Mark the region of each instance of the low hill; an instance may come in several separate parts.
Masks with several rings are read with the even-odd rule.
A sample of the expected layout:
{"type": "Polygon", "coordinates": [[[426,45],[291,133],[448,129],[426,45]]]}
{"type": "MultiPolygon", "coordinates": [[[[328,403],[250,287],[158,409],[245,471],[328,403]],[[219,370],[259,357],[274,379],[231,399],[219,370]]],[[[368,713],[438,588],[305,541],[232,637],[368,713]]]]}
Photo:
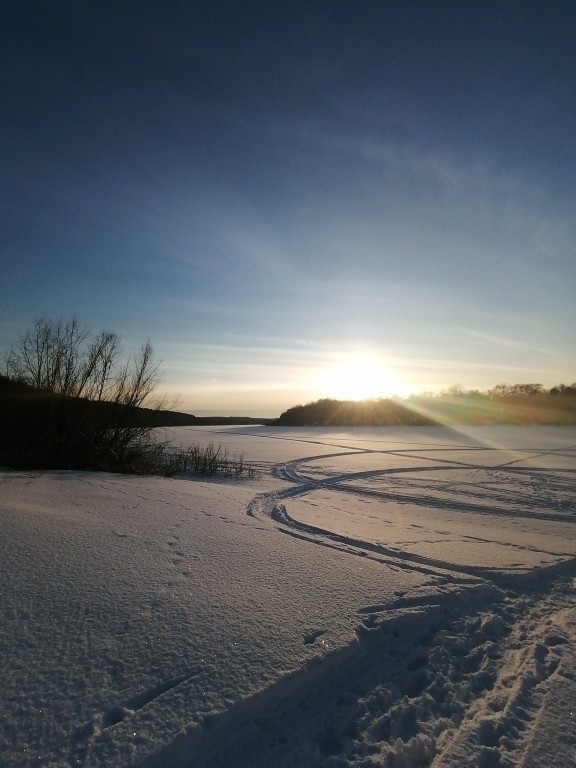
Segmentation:
{"type": "Polygon", "coordinates": [[[277,426],[352,426],[431,425],[436,423],[433,419],[412,410],[399,400],[390,398],[373,400],[357,401],[325,398],[305,405],[297,405],[282,413],[279,418],[272,423],[277,426]]]}
{"type": "Polygon", "coordinates": [[[286,410],[272,424],[278,426],[420,426],[439,424],[448,425],[493,425],[497,424],[518,425],[537,424],[555,426],[576,424],[576,383],[569,386],[561,385],[547,390],[538,384],[510,385],[503,384],[485,392],[461,390],[455,387],[445,393],[413,396],[404,400],[397,398],[383,398],[360,401],[342,400],[326,398],[303,405],[297,405],[286,410]]]}

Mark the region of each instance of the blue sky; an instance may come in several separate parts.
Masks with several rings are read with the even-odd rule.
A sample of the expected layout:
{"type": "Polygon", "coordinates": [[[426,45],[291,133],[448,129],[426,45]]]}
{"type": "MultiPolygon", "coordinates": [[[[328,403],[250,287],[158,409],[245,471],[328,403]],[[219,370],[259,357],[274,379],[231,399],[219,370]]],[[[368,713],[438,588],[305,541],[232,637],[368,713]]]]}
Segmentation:
{"type": "Polygon", "coordinates": [[[501,382],[569,383],[575,380],[576,179],[576,5],[570,2],[340,1],[310,3],[88,2],[55,2],[7,2],[2,27],[0,241],[0,343],[5,347],[38,316],[77,316],[95,331],[105,327],[120,332],[128,350],[150,336],[162,364],[165,390],[180,393],[182,409],[271,413],[320,396],[358,396],[438,390],[455,383],[485,389],[501,382]]]}

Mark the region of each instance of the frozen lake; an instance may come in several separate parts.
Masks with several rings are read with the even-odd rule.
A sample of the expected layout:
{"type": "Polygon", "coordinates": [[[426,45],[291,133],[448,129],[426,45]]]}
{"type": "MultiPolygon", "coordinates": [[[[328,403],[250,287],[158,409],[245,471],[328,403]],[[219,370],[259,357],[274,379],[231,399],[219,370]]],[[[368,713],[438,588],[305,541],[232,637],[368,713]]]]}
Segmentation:
{"type": "Polygon", "coordinates": [[[479,428],[458,432],[444,428],[300,429],[243,427],[222,429],[216,435],[211,429],[178,429],[170,436],[177,445],[219,443],[241,452],[263,472],[290,482],[286,491],[258,499],[258,509],[289,530],[311,540],[358,550],[358,554],[410,560],[413,564],[432,565],[488,575],[499,579],[537,569],[550,568],[576,555],[574,527],[576,520],[576,428],[479,428]]]}
{"type": "Polygon", "coordinates": [[[0,571],[2,579],[0,641],[0,761],[2,765],[169,766],[513,766],[574,765],[576,731],[569,713],[576,710],[576,566],[576,430],[568,428],[398,429],[297,429],[254,427],[172,429],[164,435],[180,445],[220,443],[255,466],[256,476],[231,480],[165,479],[76,472],[3,473],[0,479],[0,571]]]}

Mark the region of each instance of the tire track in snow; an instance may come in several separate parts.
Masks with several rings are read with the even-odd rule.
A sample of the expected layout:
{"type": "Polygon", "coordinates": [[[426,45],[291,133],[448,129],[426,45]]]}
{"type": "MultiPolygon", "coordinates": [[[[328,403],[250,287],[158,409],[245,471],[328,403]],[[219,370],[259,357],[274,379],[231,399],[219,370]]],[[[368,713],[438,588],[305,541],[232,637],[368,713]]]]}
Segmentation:
{"type": "MultiPolygon", "coordinates": [[[[376,451],[366,450],[306,457],[278,465],[273,469],[276,476],[292,483],[295,487],[256,496],[246,510],[248,515],[274,521],[281,532],[317,545],[333,548],[406,569],[411,568],[428,573],[438,571],[489,579],[495,583],[508,584],[513,580],[538,577],[545,573],[562,573],[571,568],[574,558],[555,552],[544,553],[560,558],[557,562],[540,566],[527,574],[526,569],[463,565],[420,555],[376,542],[338,533],[326,528],[299,521],[289,514],[283,501],[305,496],[314,491],[323,490],[355,496],[371,497],[379,500],[464,513],[511,519],[532,519],[575,524],[576,517],[563,512],[548,511],[551,504],[558,504],[554,498],[548,505],[545,498],[534,494],[534,478],[548,482],[554,477],[556,493],[573,491],[572,476],[576,470],[569,468],[554,470],[544,467],[511,467],[495,464],[488,466],[441,459],[441,466],[423,465],[337,473],[320,478],[305,473],[306,465],[313,461],[336,458],[343,455],[354,456],[376,451]],[[488,482],[493,483],[528,478],[529,494],[513,489],[498,492],[491,484],[467,481],[457,486],[458,498],[450,498],[446,495],[454,486],[445,481],[424,493],[422,486],[428,479],[410,484],[412,491],[363,487],[358,485],[359,481],[382,481],[414,476],[419,473],[442,472],[474,471],[488,474],[488,482]],[[468,501],[461,498],[463,491],[477,501],[468,501]],[[558,470],[561,478],[568,478],[562,485],[558,479],[558,470]],[[529,504],[538,509],[528,509],[529,504]]],[[[411,459],[424,457],[413,455],[412,451],[387,451],[386,453],[411,459]]]]}
{"type": "MultiPolygon", "coordinates": [[[[576,630],[571,640],[563,631],[556,631],[557,615],[574,607],[574,585],[565,575],[576,572],[576,559],[571,559],[512,578],[501,578],[485,569],[465,569],[469,573],[529,592],[506,592],[497,607],[474,615],[456,612],[446,621],[439,617],[445,609],[424,599],[420,611],[417,602],[408,609],[398,606],[404,626],[394,604],[366,606],[357,610],[371,641],[388,621],[386,639],[367,667],[356,666],[319,685],[317,679],[305,700],[287,702],[271,716],[267,711],[258,717],[246,739],[207,763],[213,768],[240,765],[314,766],[329,760],[332,765],[377,764],[397,768],[415,767],[452,768],[469,765],[510,767],[518,765],[525,755],[538,754],[533,748],[539,712],[558,685],[572,685],[576,695],[576,676],[563,661],[568,646],[576,659],[576,630]],[[392,654],[394,661],[383,663],[384,654],[392,654]],[[287,754],[286,743],[300,744],[287,754]],[[411,626],[409,634],[399,627],[411,626]]],[[[443,566],[451,580],[455,576],[453,564],[423,559],[383,548],[379,553],[374,543],[354,540],[292,519],[281,502],[319,489],[355,495],[380,494],[382,498],[416,503],[423,487],[412,483],[413,494],[401,494],[356,487],[357,482],[407,476],[433,469],[425,466],[337,474],[320,479],[306,474],[306,464],[321,457],[309,457],[277,466],[275,475],[294,484],[293,488],[256,497],[247,513],[274,521],[283,533],[364,556],[386,557],[381,561],[402,563],[402,567],[443,566]]],[[[493,473],[492,483],[524,481],[523,490],[509,489],[499,493],[493,487],[463,482],[458,490],[507,508],[494,510],[478,504],[457,502],[435,497],[435,507],[508,517],[575,522],[569,515],[541,509],[554,506],[558,492],[573,493],[573,468],[511,467],[520,461],[554,453],[567,458],[565,451],[531,452],[521,460],[488,466],[450,462],[433,470],[479,470],[493,473]],[[535,488],[550,483],[549,497],[534,498],[535,488]],[[515,509],[522,503],[541,510],[515,509]]]]}
{"type": "MultiPolygon", "coordinates": [[[[442,462],[442,466],[430,466],[392,467],[365,471],[341,473],[320,479],[314,478],[302,472],[300,468],[311,461],[326,458],[337,458],[341,453],[317,457],[308,457],[277,466],[275,470],[276,476],[294,483],[300,483],[304,488],[308,487],[309,491],[322,488],[359,495],[369,495],[385,500],[451,509],[483,514],[514,516],[570,522],[576,522],[576,517],[571,517],[566,514],[549,512],[542,510],[535,512],[528,510],[499,510],[461,500],[438,499],[433,496],[424,496],[420,487],[417,494],[403,494],[397,491],[390,491],[361,487],[353,484],[360,480],[385,479],[393,476],[446,471],[467,471],[472,470],[495,474],[505,466],[505,472],[511,474],[516,482],[517,477],[529,477],[533,475],[538,479],[554,477],[558,474],[567,478],[564,483],[565,487],[560,489],[573,494],[576,488],[571,476],[576,476],[576,468],[522,467],[510,467],[496,464],[488,466],[447,460],[435,460],[442,462]]],[[[518,496],[519,492],[513,489],[494,496],[494,490],[490,492],[488,500],[509,504],[509,495],[518,496]]],[[[526,505],[534,502],[533,488],[529,496],[520,496],[520,500],[526,505]]],[[[486,490],[479,484],[468,483],[468,487],[475,487],[482,490],[475,495],[482,497],[486,495],[486,490]]],[[[424,458],[407,455],[403,452],[388,452],[408,458],[424,458]]]]}
{"type": "MultiPolygon", "coordinates": [[[[467,578],[465,589],[418,598],[402,598],[390,603],[359,606],[357,636],[350,644],[312,659],[304,666],[243,701],[186,728],[173,742],[139,764],[141,768],[188,765],[209,768],[240,766],[286,766],[347,765],[369,760],[392,767],[411,766],[448,766],[466,764],[506,765],[505,759],[525,749],[530,725],[543,700],[545,682],[557,674],[564,641],[525,617],[529,601],[485,583],[467,578]],[[462,751],[473,755],[472,762],[454,762],[462,751]],[[519,656],[516,641],[529,649],[519,656]],[[505,696],[511,683],[518,695],[505,696]],[[481,763],[490,758],[499,762],[481,763]]],[[[302,524],[289,517],[282,502],[321,489],[348,494],[358,492],[354,482],[432,470],[430,466],[339,474],[319,480],[305,474],[306,462],[347,455],[360,455],[374,450],[348,452],[309,457],[275,467],[277,476],[292,483],[293,487],[253,497],[246,514],[275,523],[282,532],[361,556],[380,558],[383,562],[445,576],[445,581],[458,581],[453,565],[425,558],[419,563],[402,552],[367,550],[373,544],[345,537],[341,540],[325,529],[300,530],[302,524]]],[[[542,620],[554,608],[541,579],[532,603],[546,604],[533,612],[542,620]]],[[[483,469],[487,467],[450,461],[435,470],[483,469]]],[[[321,635],[322,629],[305,634],[303,642],[313,644],[321,635]]],[[[548,468],[518,468],[518,472],[550,472],[548,468]]],[[[506,501],[506,496],[490,500],[506,501]]]]}

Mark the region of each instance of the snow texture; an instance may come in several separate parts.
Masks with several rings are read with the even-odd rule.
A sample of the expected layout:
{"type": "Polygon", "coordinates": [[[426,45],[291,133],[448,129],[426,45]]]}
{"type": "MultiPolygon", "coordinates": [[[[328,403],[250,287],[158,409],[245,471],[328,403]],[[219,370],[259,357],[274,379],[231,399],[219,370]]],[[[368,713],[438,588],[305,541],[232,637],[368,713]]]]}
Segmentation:
{"type": "Polygon", "coordinates": [[[0,766],[207,766],[431,766],[435,768],[576,766],[576,430],[571,428],[381,429],[240,428],[177,428],[166,433],[177,444],[220,442],[255,466],[255,477],[202,481],[186,474],[174,480],[74,472],[0,474],[0,766]]]}

